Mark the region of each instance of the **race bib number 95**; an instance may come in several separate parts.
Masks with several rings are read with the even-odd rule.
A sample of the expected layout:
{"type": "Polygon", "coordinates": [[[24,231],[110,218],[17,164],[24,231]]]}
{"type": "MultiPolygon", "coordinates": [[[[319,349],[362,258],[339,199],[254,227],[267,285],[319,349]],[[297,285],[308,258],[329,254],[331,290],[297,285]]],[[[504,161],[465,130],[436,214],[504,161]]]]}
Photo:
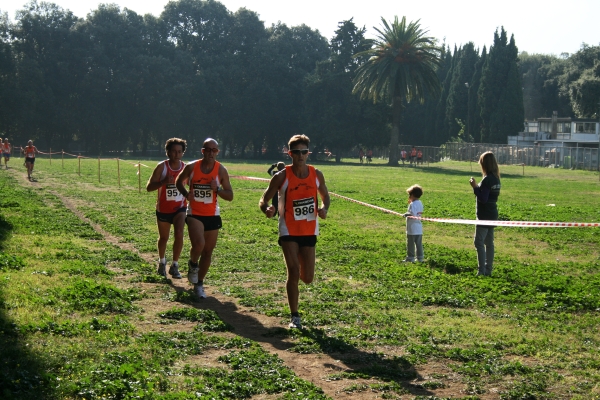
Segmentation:
{"type": "Polygon", "coordinates": [[[293,200],[293,204],[294,220],[303,220],[312,221],[316,219],[315,204],[315,198],[304,198],[306,199],[293,200]]]}
{"type": "Polygon", "coordinates": [[[166,187],[166,200],[169,201],[174,201],[179,202],[183,201],[183,196],[179,192],[175,184],[167,184],[166,187]]]}
{"type": "Polygon", "coordinates": [[[213,199],[213,191],[209,184],[194,184],[193,186],[194,200],[198,202],[202,202],[206,204],[212,203],[213,199]]]}

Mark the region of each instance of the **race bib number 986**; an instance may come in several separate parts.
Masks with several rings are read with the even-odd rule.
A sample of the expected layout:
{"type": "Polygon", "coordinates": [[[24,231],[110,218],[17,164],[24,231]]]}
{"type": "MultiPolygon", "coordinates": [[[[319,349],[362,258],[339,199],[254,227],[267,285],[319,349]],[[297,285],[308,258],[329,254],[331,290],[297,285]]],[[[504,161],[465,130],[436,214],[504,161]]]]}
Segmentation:
{"type": "Polygon", "coordinates": [[[202,203],[208,204],[212,203],[213,199],[213,191],[211,188],[210,184],[194,184],[193,186],[194,200],[200,202],[204,202],[202,203]]]}
{"type": "Polygon", "coordinates": [[[166,187],[166,200],[169,201],[174,201],[178,202],[183,201],[183,196],[179,192],[175,184],[167,184],[166,187]]]}
{"type": "Polygon", "coordinates": [[[316,219],[315,204],[315,198],[304,198],[306,199],[293,200],[293,204],[294,220],[303,220],[312,221],[316,219]]]}

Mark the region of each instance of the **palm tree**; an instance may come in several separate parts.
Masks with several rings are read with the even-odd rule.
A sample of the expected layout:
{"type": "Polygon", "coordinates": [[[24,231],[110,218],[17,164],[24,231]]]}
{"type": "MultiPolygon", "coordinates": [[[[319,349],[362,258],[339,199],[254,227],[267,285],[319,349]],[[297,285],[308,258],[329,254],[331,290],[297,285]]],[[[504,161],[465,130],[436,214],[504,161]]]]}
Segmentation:
{"type": "Polygon", "coordinates": [[[423,103],[427,93],[438,96],[440,89],[440,84],[435,70],[440,65],[440,56],[442,49],[436,46],[436,38],[425,36],[428,31],[422,30],[418,20],[407,24],[405,16],[400,22],[396,16],[393,23],[389,23],[382,17],[383,29],[374,28],[378,33],[377,38],[373,40],[371,49],[357,53],[355,57],[369,58],[358,69],[354,81],[353,94],[359,93],[361,99],[372,99],[375,104],[380,100],[391,101],[392,115],[393,119],[390,149],[389,165],[398,165],[398,158],[399,128],[403,107],[403,101],[409,102],[415,99],[423,103]]]}

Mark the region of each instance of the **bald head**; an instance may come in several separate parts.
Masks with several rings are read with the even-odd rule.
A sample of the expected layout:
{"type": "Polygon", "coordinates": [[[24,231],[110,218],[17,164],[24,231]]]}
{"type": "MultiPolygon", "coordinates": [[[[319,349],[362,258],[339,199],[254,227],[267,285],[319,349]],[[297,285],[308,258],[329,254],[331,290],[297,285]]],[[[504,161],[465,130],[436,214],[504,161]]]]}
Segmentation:
{"type": "Polygon", "coordinates": [[[209,138],[207,138],[203,143],[203,147],[206,147],[207,144],[213,144],[218,147],[218,143],[215,139],[209,138]]]}

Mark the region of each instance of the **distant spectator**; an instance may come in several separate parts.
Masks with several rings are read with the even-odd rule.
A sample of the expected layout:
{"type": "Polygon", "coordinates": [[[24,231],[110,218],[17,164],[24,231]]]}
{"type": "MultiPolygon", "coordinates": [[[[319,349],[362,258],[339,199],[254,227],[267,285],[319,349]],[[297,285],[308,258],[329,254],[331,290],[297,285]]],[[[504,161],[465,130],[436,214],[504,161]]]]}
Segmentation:
{"type": "Polygon", "coordinates": [[[410,163],[411,165],[416,162],[417,152],[416,148],[413,146],[410,153],[410,163]]]}
{"type": "Polygon", "coordinates": [[[364,155],[364,152],[361,148],[359,151],[359,161],[362,165],[363,161],[364,155]]]}
{"type": "Polygon", "coordinates": [[[373,152],[370,148],[367,152],[367,163],[371,163],[372,161],[373,152]]]}
{"type": "MultiPolygon", "coordinates": [[[[271,178],[272,177],[276,174],[276,173],[285,169],[285,163],[280,161],[281,162],[274,163],[271,165],[267,172],[271,178]]],[[[277,216],[278,210],[278,194],[275,194],[275,195],[272,200],[272,205],[275,209],[275,213],[277,216]]]]}
{"type": "Polygon", "coordinates": [[[417,164],[422,164],[423,162],[423,153],[420,148],[419,150],[418,148],[417,153],[417,164]]]}
{"type": "Polygon", "coordinates": [[[403,148],[401,151],[401,160],[403,165],[404,165],[406,160],[407,154],[407,153],[403,148]]]}

